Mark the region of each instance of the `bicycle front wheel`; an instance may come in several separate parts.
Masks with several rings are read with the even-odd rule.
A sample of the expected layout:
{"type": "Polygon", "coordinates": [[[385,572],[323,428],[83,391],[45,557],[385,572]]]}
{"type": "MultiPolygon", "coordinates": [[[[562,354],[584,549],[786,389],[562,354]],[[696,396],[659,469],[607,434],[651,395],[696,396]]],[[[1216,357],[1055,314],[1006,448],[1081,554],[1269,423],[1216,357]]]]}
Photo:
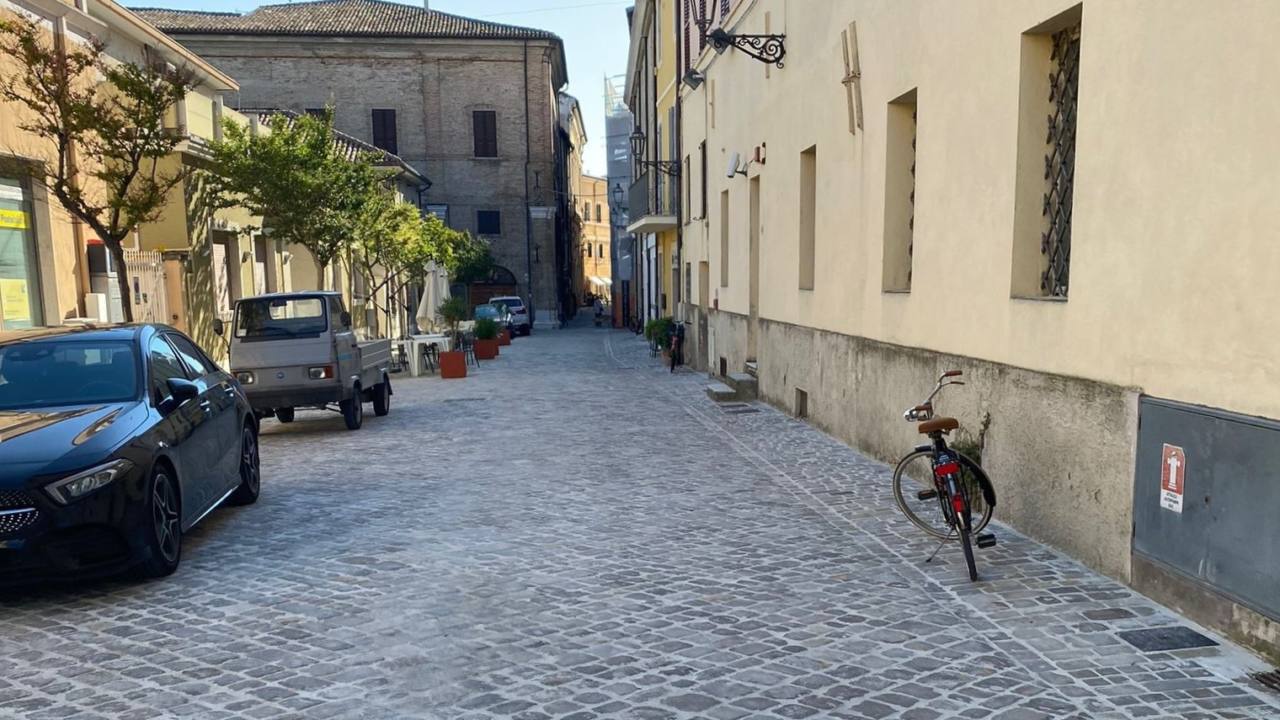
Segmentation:
{"type": "MultiPolygon", "coordinates": [[[[933,490],[933,450],[920,450],[905,456],[895,470],[892,483],[894,496],[900,510],[913,524],[926,533],[939,539],[954,539],[958,537],[953,518],[944,492],[921,500],[918,494],[922,491],[933,490]]],[[[985,528],[992,516],[992,508],[986,503],[978,477],[983,472],[976,462],[953,450],[948,451],[957,457],[961,470],[960,481],[968,499],[973,521],[970,533],[975,536],[985,528]]]]}

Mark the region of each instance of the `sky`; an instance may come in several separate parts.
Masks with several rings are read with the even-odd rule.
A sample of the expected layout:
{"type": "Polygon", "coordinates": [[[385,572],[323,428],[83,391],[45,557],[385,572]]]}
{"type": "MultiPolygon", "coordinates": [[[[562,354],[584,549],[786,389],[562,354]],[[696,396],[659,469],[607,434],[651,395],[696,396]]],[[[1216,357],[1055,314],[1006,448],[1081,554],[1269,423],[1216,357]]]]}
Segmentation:
{"type": "MultiPolygon", "coordinates": [[[[568,65],[569,85],[564,89],[579,99],[588,136],[584,162],[587,174],[606,175],[606,158],[604,144],[604,77],[625,74],[629,39],[625,10],[635,0],[429,0],[431,9],[496,22],[548,30],[560,36],[564,42],[568,65]]],[[[210,11],[245,12],[264,4],[277,4],[286,0],[125,0],[124,5],[210,11]]]]}

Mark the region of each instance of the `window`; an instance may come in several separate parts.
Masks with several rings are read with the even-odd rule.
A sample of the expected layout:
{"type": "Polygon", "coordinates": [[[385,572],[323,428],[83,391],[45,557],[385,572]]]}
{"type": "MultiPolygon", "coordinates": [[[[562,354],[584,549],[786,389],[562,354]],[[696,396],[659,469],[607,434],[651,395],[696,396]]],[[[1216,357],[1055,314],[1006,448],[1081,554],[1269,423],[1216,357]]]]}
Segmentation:
{"type": "Polygon", "coordinates": [[[433,215],[441,220],[445,225],[449,225],[449,206],[446,204],[430,204],[425,206],[426,214],[433,215]]]}
{"type": "Polygon", "coordinates": [[[349,321],[344,321],[345,308],[341,299],[335,296],[329,296],[329,312],[334,324],[336,330],[348,330],[352,327],[349,321]]]}
{"type": "Polygon", "coordinates": [[[323,299],[319,297],[303,297],[288,299],[258,299],[241,303],[237,306],[235,322],[235,337],[247,340],[296,337],[309,337],[321,334],[327,329],[323,299]]]}
{"type": "Polygon", "coordinates": [[[1076,6],[1023,34],[1022,43],[1017,175],[1014,226],[1012,295],[1022,297],[1067,298],[1072,235],[1073,189],[1081,32],[1081,6],[1076,6]]]}
{"type": "Polygon", "coordinates": [[[583,217],[585,221],[590,221],[591,215],[591,206],[590,201],[584,201],[583,208],[583,217]]]}
{"type": "Polygon", "coordinates": [[[33,327],[43,322],[38,282],[37,261],[32,215],[32,200],[28,191],[20,181],[0,178],[0,328],[13,329],[33,327]]]}
{"type": "Polygon", "coordinates": [[[496,111],[473,111],[474,157],[490,158],[498,156],[497,130],[496,123],[496,111]]]}
{"type": "Polygon", "coordinates": [[[501,227],[500,212],[495,210],[481,210],[477,212],[477,233],[482,236],[487,235],[491,235],[495,236],[501,234],[501,227]]]}
{"type": "Polygon", "coordinates": [[[708,187],[706,142],[702,141],[699,145],[700,169],[700,204],[699,208],[702,218],[705,219],[708,213],[708,187]]]}
{"type": "Polygon", "coordinates": [[[150,342],[148,349],[150,360],[150,386],[155,402],[158,403],[171,395],[166,381],[174,378],[187,380],[186,371],[173,347],[161,337],[154,337],[150,342]]]}
{"type": "Polygon", "coordinates": [[[85,341],[74,339],[55,338],[50,340],[18,342],[0,346],[0,410],[29,410],[35,408],[115,402],[136,399],[138,392],[138,364],[132,343],[117,341],[85,341]]]}
{"type": "Polygon", "coordinates": [[[372,109],[372,129],[373,145],[392,154],[398,154],[397,143],[396,114],[394,109],[372,109]]]}
{"type": "Polygon", "coordinates": [[[602,206],[599,202],[595,206],[595,222],[599,223],[603,222],[602,206]]]}
{"type": "Polygon", "coordinates": [[[720,213],[720,287],[729,287],[729,191],[725,190],[721,192],[720,213]]]}
{"type": "Polygon", "coordinates": [[[597,246],[597,257],[601,258],[605,257],[604,252],[603,244],[599,243],[597,246]]]}
{"type": "Polygon", "coordinates": [[[813,146],[802,152],[800,160],[799,216],[799,289],[804,290],[813,290],[815,278],[816,207],[817,165],[817,147],[813,146]]]}
{"type": "Polygon", "coordinates": [[[686,155],[683,161],[682,183],[684,187],[683,206],[683,218],[686,223],[690,221],[692,217],[692,201],[691,197],[692,189],[692,166],[690,157],[686,155]]]}
{"type": "Polygon", "coordinates": [[[917,90],[913,89],[888,104],[885,197],[885,218],[883,249],[882,290],[886,292],[909,292],[911,288],[914,245],[914,218],[916,178],[917,116],[917,90]]]}
{"type": "Polygon", "coordinates": [[[174,347],[180,357],[192,374],[192,380],[217,372],[218,368],[204,356],[202,352],[190,341],[185,337],[169,334],[165,336],[174,347]]]}
{"type": "Polygon", "coordinates": [[[588,243],[584,248],[584,255],[589,258],[592,256],[592,246],[588,243]]]}

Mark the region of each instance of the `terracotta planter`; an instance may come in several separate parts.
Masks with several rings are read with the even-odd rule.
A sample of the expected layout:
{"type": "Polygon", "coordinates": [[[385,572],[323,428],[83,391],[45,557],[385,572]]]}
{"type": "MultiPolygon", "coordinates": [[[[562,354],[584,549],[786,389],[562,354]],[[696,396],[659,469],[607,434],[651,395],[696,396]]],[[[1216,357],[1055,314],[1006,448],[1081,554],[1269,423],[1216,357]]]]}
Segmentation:
{"type": "Polygon", "coordinates": [[[498,338],[499,346],[508,346],[512,344],[512,339],[509,330],[504,328],[500,332],[498,338]]]}
{"type": "Polygon", "coordinates": [[[477,360],[491,360],[497,358],[499,351],[499,342],[497,338],[491,339],[475,339],[474,352],[477,360]]]}
{"type": "Polygon", "coordinates": [[[439,354],[440,374],[443,379],[456,379],[465,378],[467,374],[466,361],[464,352],[460,351],[441,351],[439,354]]]}

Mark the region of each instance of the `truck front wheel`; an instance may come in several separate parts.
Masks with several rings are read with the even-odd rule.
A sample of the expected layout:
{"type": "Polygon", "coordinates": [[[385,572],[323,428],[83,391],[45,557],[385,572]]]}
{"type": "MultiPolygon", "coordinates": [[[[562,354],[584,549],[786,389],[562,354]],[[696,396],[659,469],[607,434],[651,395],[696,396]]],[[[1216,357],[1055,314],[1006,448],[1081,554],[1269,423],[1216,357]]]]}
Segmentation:
{"type": "Polygon", "coordinates": [[[380,417],[388,415],[390,410],[391,394],[391,387],[389,379],[384,376],[381,383],[374,388],[372,401],[374,410],[376,416],[380,417]]]}
{"type": "Polygon", "coordinates": [[[361,428],[363,421],[363,405],[362,390],[358,384],[353,389],[351,397],[340,402],[340,408],[346,425],[349,430],[357,430],[361,428]]]}

